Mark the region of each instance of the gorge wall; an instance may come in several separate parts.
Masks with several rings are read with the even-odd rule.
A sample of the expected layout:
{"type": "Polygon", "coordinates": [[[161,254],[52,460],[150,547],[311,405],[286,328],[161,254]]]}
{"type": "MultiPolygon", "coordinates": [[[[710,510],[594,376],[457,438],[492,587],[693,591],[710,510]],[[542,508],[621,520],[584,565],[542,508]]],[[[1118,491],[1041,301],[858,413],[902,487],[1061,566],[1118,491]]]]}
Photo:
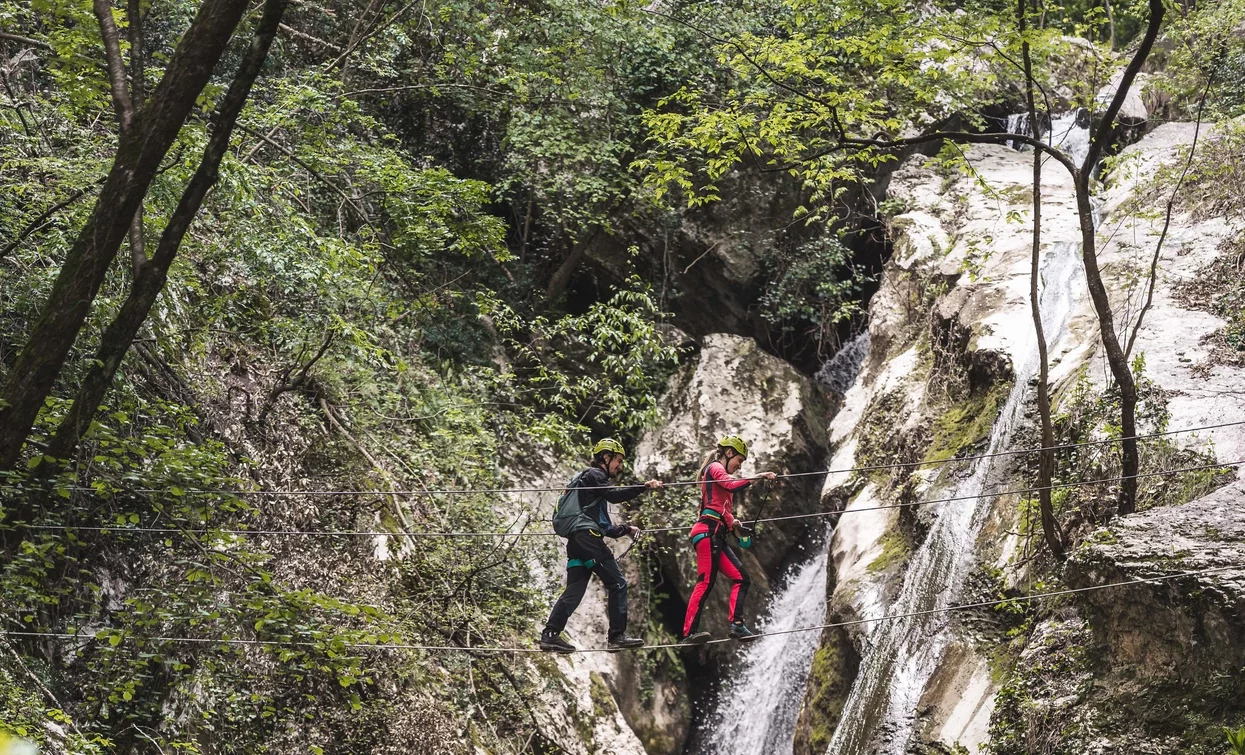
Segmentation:
{"type": "MultiPolygon", "coordinates": [[[[1209,752],[1220,725],[1242,714],[1237,682],[1242,667],[1241,568],[1239,521],[1240,486],[1229,473],[1209,481],[1180,476],[1156,509],[1121,519],[1089,538],[1064,570],[1041,560],[1025,495],[994,492],[1026,488],[1031,471],[1020,456],[1008,455],[987,465],[951,460],[986,450],[1004,452],[1036,445],[1032,404],[1032,323],[1029,310],[1031,154],[978,145],[966,151],[972,175],[948,174],[922,156],[911,157],[890,183],[895,252],[869,308],[868,350],[859,376],[841,398],[827,392],[740,336],[709,335],[699,354],[672,379],[663,407],[669,422],[645,436],[635,460],[638,475],[688,479],[716,435],[735,430],[756,443],[749,469],[785,472],[878,466],[864,473],[831,473],[822,487],[777,485],[766,516],[842,511],[827,545],[825,622],[862,622],[818,632],[794,728],[777,736],[780,752],[791,742],[795,753],[888,751],[1028,753],[1042,741],[1049,752],[1107,752],[1144,745],[1146,752],[1209,752]],[[931,607],[1040,592],[1035,583],[1052,575],[1072,589],[1202,570],[1213,573],[1035,604],[1020,620],[987,609],[948,613],[936,622],[907,628],[925,660],[916,665],[869,666],[898,600],[931,607]],[[922,560],[947,562],[940,591],[912,587],[922,560]],[[889,680],[865,705],[859,683],[866,669],[889,680]],[[843,739],[844,708],[861,731],[855,745],[843,739]],[[1185,702],[1177,716],[1149,688],[1185,702]],[[934,462],[909,473],[888,464],[934,462]],[[959,528],[955,537],[939,535],[939,521],[959,528]]],[[[1240,405],[1241,369],[1215,356],[1214,338],[1224,321],[1191,305],[1185,289],[1217,260],[1219,244],[1237,232],[1228,222],[1177,212],[1161,256],[1153,301],[1136,341],[1146,377],[1157,385],[1163,411],[1142,433],[1213,425],[1240,405]]],[[[613,656],[600,669],[569,661],[602,679],[647,753],[700,752],[723,683],[780,684],[774,677],[754,672],[734,644],[666,654],[656,665],[613,656]]],[[[1106,388],[1096,320],[1084,294],[1070,181],[1060,168],[1044,171],[1043,305],[1060,315],[1047,325],[1057,411],[1106,388]]],[[[1131,146],[1109,178],[1101,210],[1102,263],[1122,322],[1135,323],[1141,278],[1156,238],[1154,173],[1193,139],[1192,124],[1168,124],[1131,146]]],[[[755,579],[749,621],[818,553],[821,519],[771,527],[745,559],[755,579]]],[[[661,536],[659,553],[645,568],[629,567],[636,580],[667,592],[643,621],[669,642],[695,572],[689,548],[678,533],[661,536]]],[[[1245,450],[1245,433],[1225,427],[1171,436],[1149,461],[1171,469],[1189,458],[1236,461],[1245,450]]],[[[666,523],[691,522],[696,504],[687,490],[660,504],[666,523]]],[[[723,589],[708,612],[710,631],[723,634],[723,589]]],[[[575,620],[587,622],[604,608],[585,605],[575,620]]],[[[740,505],[749,516],[759,500],[751,492],[740,505]]]]}

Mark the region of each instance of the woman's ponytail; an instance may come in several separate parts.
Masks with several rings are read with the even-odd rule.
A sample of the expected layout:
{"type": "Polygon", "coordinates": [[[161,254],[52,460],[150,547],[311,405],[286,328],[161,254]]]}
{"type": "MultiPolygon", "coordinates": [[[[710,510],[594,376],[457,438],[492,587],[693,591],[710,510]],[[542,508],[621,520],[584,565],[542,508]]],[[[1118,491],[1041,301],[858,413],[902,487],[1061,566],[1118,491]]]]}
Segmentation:
{"type": "Polygon", "coordinates": [[[709,452],[703,459],[700,467],[702,476],[706,468],[715,461],[720,461],[724,450],[720,447],[716,447],[709,452]]]}

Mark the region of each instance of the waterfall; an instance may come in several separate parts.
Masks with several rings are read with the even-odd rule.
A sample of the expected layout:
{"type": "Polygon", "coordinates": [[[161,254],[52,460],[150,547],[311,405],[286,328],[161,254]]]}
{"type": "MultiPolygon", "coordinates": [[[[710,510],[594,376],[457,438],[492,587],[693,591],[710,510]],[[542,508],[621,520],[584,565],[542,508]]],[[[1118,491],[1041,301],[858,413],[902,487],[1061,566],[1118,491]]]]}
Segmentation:
{"type": "MultiPolygon", "coordinates": [[[[912,732],[918,702],[949,641],[951,632],[947,613],[929,614],[874,623],[857,677],[844,708],[840,723],[828,749],[831,755],[898,755],[904,752],[912,732]]],[[[935,503],[936,518],[927,536],[910,560],[899,598],[886,611],[890,615],[945,609],[958,599],[963,582],[976,563],[976,538],[992,507],[992,498],[935,503]]],[[[1052,345],[1060,338],[1083,285],[1075,275],[1079,268],[1079,249],[1074,243],[1053,244],[1044,257],[1039,297],[1045,333],[1052,345]]],[[[986,452],[993,453],[1006,449],[1023,411],[1023,399],[1038,368],[1036,337],[1031,326],[1013,349],[1015,383],[993,427],[986,452]]],[[[984,459],[974,463],[969,476],[951,488],[946,497],[975,496],[986,492],[998,483],[1006,461],[984,459]]]]}
{"type": "Polygon", "coordinates": [[[815,380],[840,394],[845,393],[852,385],[869,350],[870,343],[868,329],[848,341],[836,352],[834,356],[821,367],[814,376],[815,380]]]}
{"type": "MultiPolygon", "coordinates": [[[[795,725],[812,661],[822,633],[814,631],[767,635],[745,647],[739,669],[723,687],[703,752],[724,755],[791,755],[795,725]]],[[[826,585],[829,550],[827,536],[814,557],[793,571],[780,591],[771,598],[766,613],[768,617],[760,627],[763,632],[776,632],[823,623],[826,609],[826,585]]]]}
{"type": "MultiPolygon", "coordinates": [[[[1029,126],[1029,117],[1027,113],[1017,113],[1008,115],[1006,125],[1006,132],[1010,134],[1027,135],[1032,135],[1032,130],[1029,126]]],[[[1014,140],[1009,140],[1007,143],[1009,147],[1019,150],[1023,150],[1025,145],[1014,140]]]]}
{"type": "MultiPolygon", "coordinates": [[[[1064,152],[1078,165],[1082,164],[1088,151],[1091,136],[1089,114],[1083,109],[1077,109],[1049,118],[1049,127],[1044,135],[1046,143],[1064,152]]],[[[1006,133],[1034,136],[1028,113],[1017,113],[1007,116],[1006,133]]],[[[1029,151],[1028,146],[1010,139],[1007,145],[1022,151],[1029,151]]]]}

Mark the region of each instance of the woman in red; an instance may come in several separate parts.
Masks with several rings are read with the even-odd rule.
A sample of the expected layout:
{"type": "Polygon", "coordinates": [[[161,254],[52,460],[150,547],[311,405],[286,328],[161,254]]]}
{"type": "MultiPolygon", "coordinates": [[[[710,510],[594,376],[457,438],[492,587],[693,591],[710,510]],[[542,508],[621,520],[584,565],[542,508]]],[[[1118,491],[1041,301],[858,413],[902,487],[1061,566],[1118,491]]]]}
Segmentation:
{"type": "Polygon", "coordinates": [[[750,582],[735,552],[725,543],[727,531],[738,537],[747,532],[732,513],[733,492],[747,487],[755,479],[775,480],[774,472],[763,472],[751,478],[737,478],[733,476],[747,457],[748,445],[736,435],[723,437],[714,452],[707,458],[699,476],[702,486],[702,503],[699,517],[691,532],[692,545],[696,549],[698,578],[689,601],[683,631],[683,643],[702,644],[710,638],[710,633],[698,630],[701,611],[706,595],[712,588],[719,570],[732,582],[728,615],[730,637],[744,641],[758,638],[742,621],[742,607],[750,582]]]}

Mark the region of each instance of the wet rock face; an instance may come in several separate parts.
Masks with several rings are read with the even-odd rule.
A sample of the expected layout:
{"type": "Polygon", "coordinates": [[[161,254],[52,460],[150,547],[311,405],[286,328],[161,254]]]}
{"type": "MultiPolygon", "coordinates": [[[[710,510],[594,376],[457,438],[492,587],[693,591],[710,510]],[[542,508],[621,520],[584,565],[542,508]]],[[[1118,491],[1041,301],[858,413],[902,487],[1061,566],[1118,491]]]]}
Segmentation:
{"type": "Polygon", "coordinates": [[[1183,506],[1161,508],[1120,520],[1094,542],[1083,548],[1069,564],[1068,581],[1075,587],[1128,581],[1185,572],[1234,567],[1207,575],[1085,593],[1096,641],[1103,647],[1111,668],[1126,668],[1139,680],[1199,680],[1221,673],[1240,674],[1245,667],[1245,489],[1238,483],[1183,506]]]}
{"type": "MultiPolygon", "coordinates": [[[[745,476],[762,470],[783,473],[815,472],[825,468],[829,406],[823,389],[788,364],[760,350],[755,341],[727,334],[706,335],[699,357],[673,377],[661,405],[667,424],[645,435],[637,449],[635,465],[637,475],[672,480],[695,480],[705,456],[724,434],[737,434],[750,443],[750,455],[739,473],[745,476]]],[[[820,519],[761,525],[752,549],[738,551],[752,581],[744,618],[751,621],[769,593],[770,584],[798,554],[796,548],[826,526],[820,519]]],[[[764,518],[818,512],[819,475],[780,480],[773,484],[764,507],[764,518]]],[[[663,571],[673,583],[669,588],[684,603],[696,581],[695,556],[684,531],[661,538],[668,551],[661,558],[663,571]]],[[[660,516],[672,526],[692,526],[699,511],[700,493],[698,485],[670,489],[660,502],[660,516]]],[[[719,580],[706,607],[702,627],[720,636],[724,635],[729,581],[719,580]]],[[[735,496],[734,515],[747,521],[756,516],[768,485],[762,482],[735,496]]],[[[709,646],[730,653],[729,646],[709,646]]]]}
{"type": "Polygon", "coordinates": [[[956,287],[936,302],[930,315],[930,338],[933,357],[932,371],[939,374],[963,376],[968,392],[979,395],[1000,384],[1010,382],[1013,378],[1012,363],[1007,354],[999,350],[974,348],[974,326],[983,320],[990,311],[999,307],[1001,298],[996,290],[980,290],[975,287],[956,287]]]}

